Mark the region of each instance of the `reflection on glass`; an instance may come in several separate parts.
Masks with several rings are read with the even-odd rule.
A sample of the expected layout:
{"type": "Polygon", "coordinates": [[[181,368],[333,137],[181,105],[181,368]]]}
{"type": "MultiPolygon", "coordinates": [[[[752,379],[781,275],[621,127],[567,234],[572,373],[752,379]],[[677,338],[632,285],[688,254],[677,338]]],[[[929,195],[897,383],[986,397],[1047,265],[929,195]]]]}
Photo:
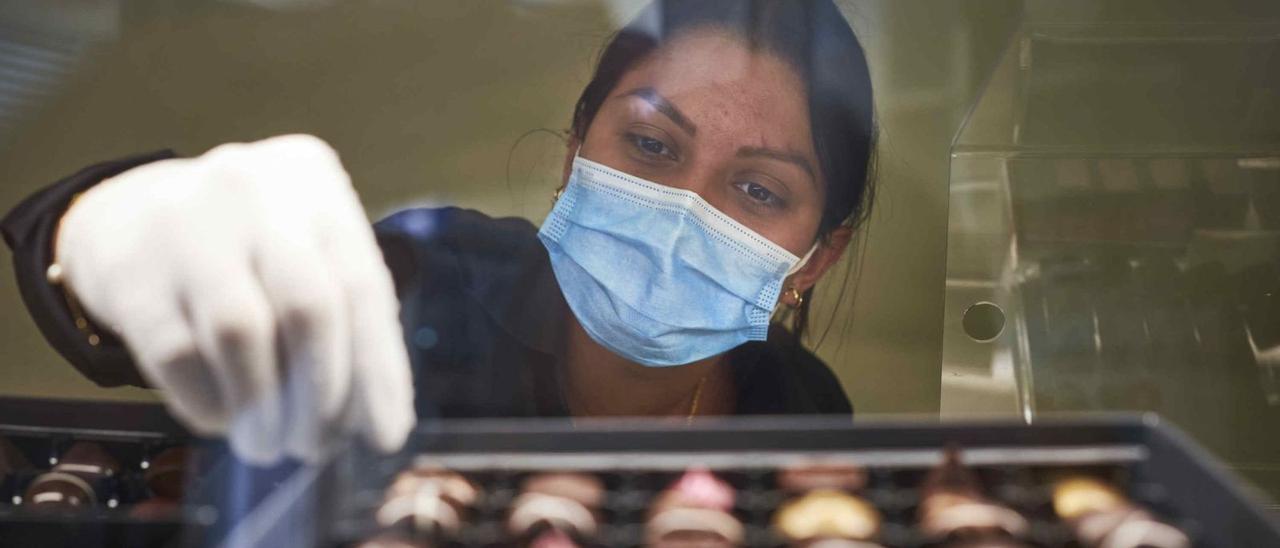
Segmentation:
{"type": "MultiPolygon", "coordinates": [[[[663,442],[712,416],[852,414],[851,400],[806,339],[810,309],[848,298],[831,267],[861,231],[869,209],[875,122],[870,75],[845,14],[871,13],[869,27],[888,34],[903,2],[741,1],[422,3],[252,0],[177,7],[153,1],[60,6],[56,16],[0,2],[0,112],[1,164],[31,180],[0,193],[31,222],[8,232],[23,290],[55,342],[82,371],[104,384],[153,384],[183,418],[260,461],[317,457],[350,429],[391,449],[417,416],[423,419],[409,450],[437,457],[439,418],[558,417],[565,438],[595,440],[571,455],[644,438],[592,430],[585,417],[636,415],[663,418],[663,442]],[[166,146],[192,156],[226,141],[255,141],[242,163],[209,161],[197,175],[176,173],[117,202],[141,206],[186,182],[205,191],[145,224],[148,206],[102,210],[76,258],[124,242],[148,251],[129,268],[86,262],[81,270],[122,285],[97,293],[46,268],[65,210],[92,207],[92,176],[18,207],[19,200],[90,163],[166,146]],[[306,317],[327,293],[301,283],[330,276],[346,283],[353,265],[380,266],[385,258],[398,300],[361,294],[333,308],[382,311],[381,341],[337,355],[329,406],[309,400],[317,357],[297,341],[319,326],[363,329],[378,323],[362,316],[306,317]],[[203,264],[192,278],[217,285],[244,273],[289,272],[263,291],[273,326],[248,333],[202,324],[201,302],[232,303],[227,286],[165,293],[173,279],[133,279],[195,264],[242,230],[257,247],[236,247],[238,264],[203,264]],[[363,203],[339,184],[341,212],[374,211],[375,235],[363,218],[349,226],[368,248],[317,257],[263,252],[295,236],[333,246],[331,209],[307,210],[350,174],[363,203]],[[197,327],[180,349],[154,348],[156,325],[126,334],[109,356],[80,333],[93,322],[110,331],[155,302],[197,327]],[[408,363],[370,373],[368,353],[405,350],[408,363]],[[186,382],[124,362],[158,354],[186,382]],[[264,344],[256,370],[233,359],[247,338],[264,344]],[[257,138],[293,132],[318,134],[272,149],[257,138]],[[259,189],[294,184],[284,200],[259,189]],[[90,315],[69,310],[76,288],[90,315]]],[[[1029,18],[983,91],[953,150],[943,402],[958,394],[1033,422],[1074,411],[1155,411],[1183,426],[1264,485],[1280,470],[1277,412],[1280,407],[1280,153],[1277,148],[1277,29],[1272,24],[1044,25],[1029,18]]],[[[204,463],[224,529],[249,514],[279,530],[331,526],[305,500],[333,502],[363,519],[344,540],[369,544],[676,545],[689,540],[715,545],[1063,545],[1088,516],[1145,526],[1162,519],[1182,529],[1196,512],[1160,506],[1159,480],[1139,477],[1150,464],[1119,446],[1068,462],[1012,462],[1042,453],[977,448],[963,466],[954,451],[932,476],[919,447],[796,468],[797,455],[840,437],[815,427],[792,454],[750,454],[790,431],[724,452],[744,458],[705,469],[686,454],[614,463],[546,461],[517,470],[486,446],[459,468],[409,468],[363,452],[328,469],[374,480],[334,494],[312,467],[240,468],[234,458],[204,463]],[[1110,503],[1049,516],[1050,473],[1088,463],[1106,479],[1065,493],[1110,503]],[[287,503],[254,508],[265,491],[287,503]]],[[[129,516],[176,520],[186,453],[148,445],[103,487],[98,451],[66,447],[49,466],[0,459],[0,475],[44,480],[0,485],[2,495],[68,509],[120,505],[129,516]],[[118,500],[105,493],[125,485],[143,491],[118,500]]],[[[943,83],[909,90],[881,106],[900,117],[930,118],[967,91],[961,69],[936,71],[943,83]]],[[[876,318],[859,319],[893,344],[847,351],[857,363],[932,345],[936,314],[901,335],[876,318]]],[[[912,364],[934,376],[916,384],[905,367],[881,383],[855,378],[863,393],[936,395],[936,359],[912,364]]],[[[955,21],[953,65],[964,65],[990,33],[985,22],[955,21]]],[[[896,314],[940,291],[929,282],[880,296],[896,314]]],[[[907,48],[881,44],[884,59],[928,57],[912,23],[907,48]]],[[[929,226],[927,197],[906,191],[914,225],[929,226]]],[[[911,240],[891,254],[902,257],[926,246],[911,240]]],[[[885,62],[890,85],[907,71],[885,62]]],[[[914,401],[896,408],[931,409],[936,401],[914,401]]],[[[116,182],[139,172],[117,163],[116,182]]],[[[13,318],[28,325],[13,290],[13,318]]],[[[232,540],[262,532],[249,523],[232,540]]]]}
{"type": "MultiPolygon", "coordinates": [[[[991,300],[1010,313],[1010,328],[988,348],[963,338],[947,337],[943,371],[987,371],[1005,398],[1005,410],[1033,421],[1064,411],[1155,411],[1185,429],[1271,491],[1280,493],[1280,398],[1276,395],[1280,281],[1280,133],[1276,72],[1261,69],[1280,56],[1280,28],[1270,24],[1064,24],[1029,17],[1010,45],[952,147],[951,246],[948,261],[948,318],[977,302],[991,300]]],[[[967,390],[944,375],[944,401],[967,390]]]]}
{"type": "MultiPolygon", "coordinates": [[[[258,465],[288,457],[315,458],[332,439],[354,431],[385,451],[399,447],[417,419],[497,417],[650,417],[685,426],[712,415],[852,415],[852,405],[833,372],[805,343],[818,282],[857,283],[827,275],[850,247],[872,207],[876,127],[871,78],[862,44],[834,1],[762,2],[667,0],[644,4],[621,18],[601,3],[536,8],[494,4],[453,12],[405,4],[405,13],[431,25],[490,13],[512,29],[559,28],[575,14],[610,28],[604,39],[573,50],[599,54],[585,80],[548,94],[563,106],[554,180],[555,202],[541,226],[445,203],[398,209],[369,225],[346,161],[387,152],[362,150],[358,130],[312,131],[307,127],[253,126],[276,136],[235,134],[240,142],[183,158],[170,151],[101,158],[88,169],[73,161],[32,200],[18,200],[3,225],[24,302],[52,347],[98,384],[154,387],[176,417],[197,432],[226,436],[234,450],[258,465]]],[[[221,68],[228,93],[253,96],[276,85],[294,86],[298,105],[336,90],[370,92],[356,61],[336,60],[279,39],[276,32],[310,23],[350,33],[338,7],[302,5],[294,12],[270,2],[262,6],[217,6],[188,19],[192,28],[122,30],[123,43],[105,45],[101,73],[136,49],[161,56],[167,36],[194,58],[239,59],[245,66],[221,68]],[[204,42],[205,36],[252,36],[251,44],[204,42]]],[[[400,73],[377,84],[421,111],[476,89],[459,83],[430,98],[397,92],[400,79],[430,90],[410,66],[400,73]]],[[[479,119],[400,139],[444,151],[441,163],[458,162],[465,152],[446,150],[454,137],[483,125],[479,119]]],[[[493,75],[493,67],[423,55],[442,64],[432,83],[493,75]]],[[[206,114],[191,87],[212,70],[172,81],[181,88],[159,94],[185,111],[206,114]]],[[[236,100],[228,115],[245,121],[289,109],[236,100]]],[[[519,110],[523,73],[501,81],[511,111],[519,110]]],[[[90,104],[107,93],[92,85],[90,97],[69,96],[70,105],[90,104]]],[[[428,125],[405,119],[390,128],[425,132],[428,125]]],[[[160,85],[165,76],[148,74],[125,85],[160,85]]],[[[341,40],[323,35],[312,46],[333,49],[341,40]]],[[[160,140],[181,140],[182,131],[160,131],[160,140]]],[[[399,38],[422,38],[401,28],[399,38]]],[[[381,47],[404,47],[389,37],[381,47]]],[[[376,107],[359,116],[386,115],[376,107]]]]}

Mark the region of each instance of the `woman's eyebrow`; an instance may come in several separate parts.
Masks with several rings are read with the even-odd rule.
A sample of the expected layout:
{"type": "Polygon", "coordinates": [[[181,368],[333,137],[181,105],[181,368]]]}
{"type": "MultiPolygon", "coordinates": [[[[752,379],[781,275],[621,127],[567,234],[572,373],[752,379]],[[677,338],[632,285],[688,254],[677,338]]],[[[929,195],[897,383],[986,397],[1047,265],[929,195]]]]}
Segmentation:
{"type": "Polygon", "coordinates": [[[696,135],[696,126],[677,108],[673,104],[651,87],[640,87],[624,93],[621,97],[637,97],[647,102],[657,110],[668,117],[678,126],[692,136],[696,135]]]}
{"type": "Polygon", "coordinates": [[[817,178],[811,163],[802,155],[781,150],[762,147],[740,147],[737,152],[737,157],[744,158],[760,157],[777,160],[793,164],[805,170],[810,177],[810,180],[816,183],[817,178]]]}

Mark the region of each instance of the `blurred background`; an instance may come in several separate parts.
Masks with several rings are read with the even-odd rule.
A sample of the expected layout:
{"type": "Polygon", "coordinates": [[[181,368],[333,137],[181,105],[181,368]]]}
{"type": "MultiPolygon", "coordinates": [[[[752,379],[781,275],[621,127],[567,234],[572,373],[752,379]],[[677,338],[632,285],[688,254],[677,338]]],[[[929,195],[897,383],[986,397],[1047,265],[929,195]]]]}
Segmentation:
{"type": "MultiPolygon", "coordinates": [[[[7,210],[30,193],[90,163],[163,147],[192,156],[222,142],[253,140],[280,133],[307,132],[322,136],[340,152],[372,219],[413,204],[454,204],[496,215],[518,215],[539,222],[549,210],[565,149],[559,137],[535,129],[563,130],[604,42],[645,2],[532,1],[168,2],[2,1],[0,7],[0,208],[7,210]]],[[[948,146],[963,114],[1016,24],[1019,2],[857,1],[840,3],[868,52],[881,120],[881,198],[870,226],[856,287],[838,270],[815,301],[819,352],[839,375],[860,413],[936,413],[939,405],[939,366],[946,229],[948,146]]],[[[46,346],[21,304],[10,270],[0,272],[0,349],[0,393],[107,399],[151,399],[145,390],[95,388],[46,346]]]]}
{"type": "MultiPolygon", "coordinates": [[[[1172,419],[1273,493],[1280,492],[1280,307],[1275,284],[1280,245],[1280,3],[1244,0],[1085,2],[997,0],[839,0],[868,54],[880,123],[879,201],[854,254],[819,287],[811,346],[832,366],[862,417],[901,413],[948,418],[976,415],[1017,416],[1029,421],[1070,411],[1155,410],[1172,419]]],[[[90,1],[0,0],[0,209],[7,210],[30,193],[92,162],[165,147],[192,156],[220,143],[297,132],[315,133],[339,150],[372,219],[413,205],[455,205],[540,221],[549,209],[565,151],[560,132],[606,38],[644,4],[639,1],[516,0],[487,2],[394,0],[90,1]]],[[[48,348],[20,302],[12,273],[0,269],[0,395],[154,401],[146,390],[96,388],[48,348]]]]}

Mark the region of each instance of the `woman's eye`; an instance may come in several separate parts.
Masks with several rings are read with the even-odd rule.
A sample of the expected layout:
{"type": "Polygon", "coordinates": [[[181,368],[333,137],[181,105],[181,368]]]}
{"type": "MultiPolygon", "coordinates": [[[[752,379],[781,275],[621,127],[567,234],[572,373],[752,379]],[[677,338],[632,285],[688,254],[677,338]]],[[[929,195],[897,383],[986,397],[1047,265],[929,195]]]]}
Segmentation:
{"type": "Polygon", "coordinates": [[[784,205],[780,197],[763,185],[756,183],[747,181],[735,183],[734,186],[744,193],[749,199],[762,205],[774,208],[779,208],[784,205]]]}
{"type": "Polygon", "coordinates": [[[674,160],[675,155],[671,148],[665,143],[659,139],[643,135],[635,134],[629,134],[628,136],[632,143],[641,153],[649,156],[660,157],[667,159],[674,160]]]}

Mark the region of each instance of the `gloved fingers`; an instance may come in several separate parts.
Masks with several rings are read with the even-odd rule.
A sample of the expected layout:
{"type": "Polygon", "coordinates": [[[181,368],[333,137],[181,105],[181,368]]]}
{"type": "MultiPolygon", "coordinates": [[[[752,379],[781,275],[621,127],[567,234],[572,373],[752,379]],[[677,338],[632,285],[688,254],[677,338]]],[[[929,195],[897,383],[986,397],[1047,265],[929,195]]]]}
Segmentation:
{"type": "Polygon", "coordinates": [[[307,463],[318,463],[324,456],[327,443],[342,432],[339,429],[324,421],[316,410],[316,392],[309,372],[304,368],[291,368],[283,373],[282,405],[284,430],[281,441],[283,453],[307,463]]]}
{"type": "Polygon", "coordinates": [[[345,294],[351,333],[352,393],[351,411],[365,438],[374,446],[384,451],[395,451],[401,446],[416,421],[413,403],[413,388],[409,361],[399,316],[399,305],[390,275],[369,226],[365,223],[362,213],[346,216],[346,224],[334,224],[327,240],[327,247],[345,294]]]}
{"type": "Polygon", "coordinates": [[[280,457],[281,401],[275,339],[275,325],[267,299],[255,276],[247,264],[237,265],[234,261],[214,259],[212,268],[194,267],[197,272],[188,276],[194,283],[185,291],[197,348],[207,361],[230,413],[228,437],[232,450],[249,462],[270,463],[280,457]]]}
{"type": "MultiPolygon", "coordinates": [[[[274,306],[287,362],[284,391],[285,407],[290,426],[285,441],[288,453],[305,458],[317,456],[327,438],[341,431],[342,414],[348,413],[352,376],[350,324],[343,285],[332,264],[360,259],[324,253],[325,235],[322,220],[328,211],[360,207],[353,194],[344,194],[333,189],[350,188],[350,181],[335,151],[324,141],[309,135],[283,135],[252,143],[250,154],[258,158],[253,164],[253,176],[267,183],[259,187],[264,205],[290,203],[290,210],[270,209],[262,214],[263,232],[273,236],[261,251],[263,281],[274,306]],[[269,265],[280,265],[274,275],[269,265]]],[[[352,228],[357,232],[370,232],[367,222],[352,228]]]]}
{"type": "MultiPolygon", "coordinates": [[[[291,227],[275,225],[258,248],[257,270],[274,315],[282,353],[284,448],[286,453],[307,460],[318,456],[326,436],[332,433],[331,426],[344,406],[350,387],[350,333],[344,297],[327,261],[312,237],[298,229],[304,223],[296,223],[291,227]]],[[[286,223],[294,220],[284,216],[286,223]]]]}
{"type": "Polygon", "coordinates": [[[409,361],[397,321],[385,321],[386,314],[371,310],[353,313],[353,337],[352,356],[353,364],[352,411],[362,425],[362,436],[374,447],[385,452],[396,451],[403,445],[416,420],[413,402],[413,390],[409,361]]]}
{"type": "Polygon", "coordinates": [[[416,421],[413,403],[413,387],[410,366],[399,319],[399,306],[391,286],[390,276],[383,264],[379,262],[368,269],[376,272],[368,273],[349,285],[347,296],[352,328],[353,400],[353,412],[364,419],[364,437],[376,448],[388,452],[399,450],[416,421]]]}
{"type": "Polygon", "coordinates": [[[390,274],[358,197],[347,175],[333,154],[333,169],[324,172],[331,177],[320,188],[331,197],[331,207],[323,209],[316,220],[321,228],[322,246],[327,252],[345,296],[351,337],[351,400],[346,423],[360,430],[370,444],[384,451],[395,451],[401,446],[416,421],[411,370],[399,316],[399,304],[390,274]]]}
{"type": "Polygon", "coordinates": [[[135,321],[128,324],[121,335],[128,341],[138,341],[128,347],[144,377],[164,394],[166,406],[178,420],[200,435],[219,435],[226,431],[229,420],[229,410],[221,395],[221,391],[205,360],[196,347],[191,327],[179,311],[173,309],[171,314],[148,314],[149,320],[135,315],[135,321]]]}

